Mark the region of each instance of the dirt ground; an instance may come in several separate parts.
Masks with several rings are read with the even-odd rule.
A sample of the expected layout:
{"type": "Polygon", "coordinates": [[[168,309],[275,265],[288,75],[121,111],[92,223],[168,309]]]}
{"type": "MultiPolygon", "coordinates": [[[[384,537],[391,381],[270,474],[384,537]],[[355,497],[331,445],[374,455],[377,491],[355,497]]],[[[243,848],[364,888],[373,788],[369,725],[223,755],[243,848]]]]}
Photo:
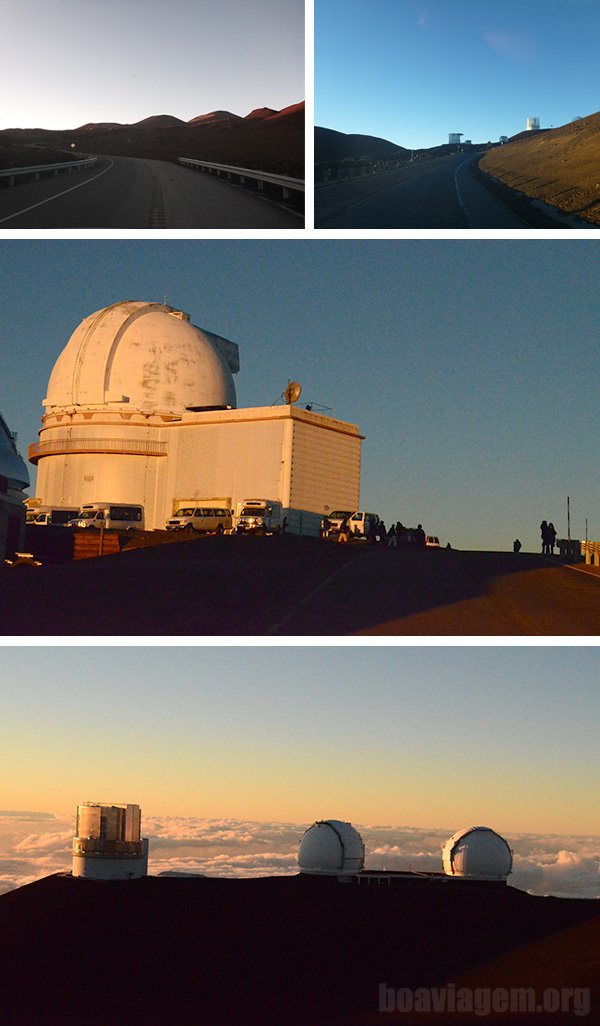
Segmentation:
{"type": "Polygon", "coordinates": [[[600,112],[556,129],[524,134],[513,141],[487,152],[480,162],[482,170],[499,179],[507,185],[533,198],[537,198],[570,214],[575,214],[594,224],[600,225],[600,112]]]}

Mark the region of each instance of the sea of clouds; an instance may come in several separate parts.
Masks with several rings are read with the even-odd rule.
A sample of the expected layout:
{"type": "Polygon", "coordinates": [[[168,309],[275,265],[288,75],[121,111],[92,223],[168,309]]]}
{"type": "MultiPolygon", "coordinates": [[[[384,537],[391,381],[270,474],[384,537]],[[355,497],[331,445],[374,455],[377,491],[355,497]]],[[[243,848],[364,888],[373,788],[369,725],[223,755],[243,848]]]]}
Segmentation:
{"type": "MultiPolygon", "coordinates": [[[[143,833],[150,838],[149,872],[153,875],[168,871],[189,872],[232,877],[249,877],[292,874],[296,872],[298,843],[308,824],[205,819],[192,817],[161,817],[143,816],[143,833]]],[[[600,838],[593,836],[515,834],[507,838],[514,852],[514,870],[509,882],[514,886],[532,893],[585,898],[600,898],[600,838]]],[[[70,870],[74,817],[62,817],[49,813],[0,810],[0,894],[54,873],[70,870]]],[[[374,869],[426,871],[441,871],[441,847],[454,830],[356,824],[365,842],[367,868],[374,869]]]]}

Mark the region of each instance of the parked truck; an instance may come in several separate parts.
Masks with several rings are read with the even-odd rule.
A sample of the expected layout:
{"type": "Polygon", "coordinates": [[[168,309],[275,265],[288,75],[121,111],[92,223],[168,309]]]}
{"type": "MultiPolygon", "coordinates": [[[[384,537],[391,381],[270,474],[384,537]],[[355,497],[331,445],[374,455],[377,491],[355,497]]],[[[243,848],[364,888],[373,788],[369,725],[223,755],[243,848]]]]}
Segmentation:
{"type": "Polygon", "coordinates": [[[79,513],[79,507],[76,507],[40,505],[27,510],[26,515],[26,523],[29,525],[34,524],[37,526],[63,526],[67,525],[69,521],[77,517],[79,513]]]}
{"type": "Polygon", "coordinates": [[[362,511],[341,511],[337,510],[323,516],[321,534],[324,539],[332,541],[347,542],[352,540],[365,541],[369,536],[373,527],[377,527],[380,521],[379,515],[362,511]]]}
{"type": "Polygon", "coordinates": [[[283,509],[280,501],[261,498],[253,498],[241,501],[237,503],[235,519],[235,529],[238,534],[246,533],[264,535],[272,535],[279,534],[283,527],[283,509]]]}

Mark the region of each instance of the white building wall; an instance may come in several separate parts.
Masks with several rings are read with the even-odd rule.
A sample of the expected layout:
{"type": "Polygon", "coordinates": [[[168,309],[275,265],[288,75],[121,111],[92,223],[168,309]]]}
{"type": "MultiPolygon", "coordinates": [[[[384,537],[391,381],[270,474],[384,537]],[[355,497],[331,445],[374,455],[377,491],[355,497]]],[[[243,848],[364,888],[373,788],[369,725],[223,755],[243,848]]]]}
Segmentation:
{"type": "Polygon", "coordinates": [[[192,413],[169,420],[152,416],[148,422],[94,411],[76,413],[73,418],[48,417],[41,433],[41,452],[56,452],[39,458],[37,496],[44,505],[80,505],[96,501],[143,504],[146,527],[151,530],[164,528],[175,501],[230,496],[233,508],[240,499],[259,498],[278,500],[293,513],[288,519],[289,529],[318,533],[318,519],[327,508],[359,508],[361,437],[356,426],[288,406],[192,413]],[[296,518],[296,512],[314,514],[303,520],[296,518]],[[119,452],[129,446],[137,453],[119,452]]]}
{"type": "Polygon", "coordinates": [[[123,857],[111,855],[83,855],[73,854],[72,867],[72,876],[81,878],[106,881],[117,880],[137,879],[147,875],[148,861],[148,841],[144,838],[144,855],[135,857],[123,857]]]}
{"type": "Polygon", "coordinates": [[[291,460],[291,474],[290,507],[322,514],[326,507],[358,510],[360,501],[360,436],[329,430],[324,430],[317,425],[296,421],[294,427],[291,460]]]}

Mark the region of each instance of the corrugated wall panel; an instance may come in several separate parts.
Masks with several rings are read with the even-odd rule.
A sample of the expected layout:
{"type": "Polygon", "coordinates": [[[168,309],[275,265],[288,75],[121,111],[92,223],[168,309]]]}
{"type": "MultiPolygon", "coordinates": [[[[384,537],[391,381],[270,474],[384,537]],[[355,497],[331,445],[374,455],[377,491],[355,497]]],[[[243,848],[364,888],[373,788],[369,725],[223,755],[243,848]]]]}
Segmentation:
{"type": "Polygon", "coordinates": [[[358,509],[360,498],[360,437],[322,429],[305,423],[295,422],[292,449],[291,484],[291,496],[290,505],[296,508],[322,513],[325,507],[358,509]]]}

